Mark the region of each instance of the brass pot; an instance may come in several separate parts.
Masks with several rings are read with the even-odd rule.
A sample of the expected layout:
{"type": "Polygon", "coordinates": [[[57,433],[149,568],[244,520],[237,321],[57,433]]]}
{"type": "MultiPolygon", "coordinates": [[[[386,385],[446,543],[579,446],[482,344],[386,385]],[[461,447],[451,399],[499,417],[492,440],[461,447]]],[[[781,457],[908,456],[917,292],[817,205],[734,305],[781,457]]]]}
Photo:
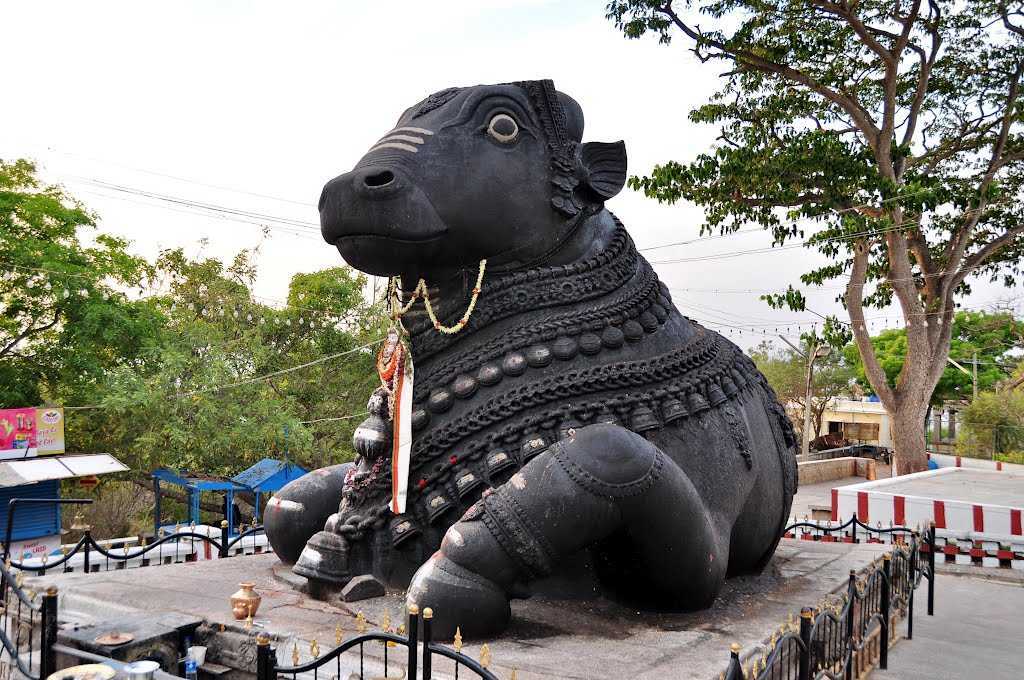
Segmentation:
{"type": "Polygon", "coordinates": [[[243,620],[249,617],[255,616],[255,615],[263,598],[254,590],[254,583],[248,582],[242,582],[238,591],[231,595],[229,599],[234,617],[236,620],[243,620]]]}

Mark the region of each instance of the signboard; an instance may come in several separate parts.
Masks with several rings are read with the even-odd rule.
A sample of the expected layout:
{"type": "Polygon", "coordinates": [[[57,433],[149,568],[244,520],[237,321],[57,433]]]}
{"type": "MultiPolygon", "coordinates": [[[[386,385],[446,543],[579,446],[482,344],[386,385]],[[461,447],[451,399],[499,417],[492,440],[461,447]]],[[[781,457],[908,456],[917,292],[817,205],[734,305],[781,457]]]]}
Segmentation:
{"type": "Polygon", "coordinates": [[[58,407],[29,408],[7,409],[0,410],[0,460],[33,457],[39,455],[64,454],[64,416],[63,409],[58,407]]]}
{"type": "Polygon", "coordinates": [[[12,541],[10,549],[10,555],[13,560],[18,561],[22,561],[35,558],[40,558],[58,551],[60,547],[60,534],[54,534],[48,536],[18,541],[12,541]]]}

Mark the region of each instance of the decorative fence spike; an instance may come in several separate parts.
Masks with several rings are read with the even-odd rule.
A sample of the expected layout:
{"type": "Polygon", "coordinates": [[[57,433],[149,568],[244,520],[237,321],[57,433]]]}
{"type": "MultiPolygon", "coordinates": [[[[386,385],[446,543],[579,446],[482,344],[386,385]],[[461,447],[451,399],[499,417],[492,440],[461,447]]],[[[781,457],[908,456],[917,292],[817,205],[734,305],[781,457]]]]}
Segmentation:
{"type": "Polygon", "coordinates": [[[457,653],[462,651],[463,645],[463,641],[460,627],[457,626],[453,641],[453,647],[457,653]]]}
{"type": "Polygon", "coordinates": [[[484,643],[481,647],[479,660],[481,667],[485,669],[489,668],[491,661],[491,652],[488,644],[484,643]]]}
{"type": "Polygon", "coordinates": [[[359,611],[356,617],[356,622],[357,632],[361,634],[365,633],[367,630],[367,623],[366,618],[363,612],[359,611]]]}
{"type": "Polygon", "coordinates": [[[343,631],[341,623],[337,623],[335,629],[335,642],[336,646],[340,646],[342,642],[343,636],[343,631]]]}
{"type": "Polygon", "coordinates": [[[294,643],[292,653],[292,666],[298,666],[300,657],[298,648],[297,643],[294,643]]]}
{"type": "Polygon", "coordinates": [[[314,637],[310,644],[310,653],[313,658],[316,659],[320,656],[320,648],[318,642],[314,637]]]}

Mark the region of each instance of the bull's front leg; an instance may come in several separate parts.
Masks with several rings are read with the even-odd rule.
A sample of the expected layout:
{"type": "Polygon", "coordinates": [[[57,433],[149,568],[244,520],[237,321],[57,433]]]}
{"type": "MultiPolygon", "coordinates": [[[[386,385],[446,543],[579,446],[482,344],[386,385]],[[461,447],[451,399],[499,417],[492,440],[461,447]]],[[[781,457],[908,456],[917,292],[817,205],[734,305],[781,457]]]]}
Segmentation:
{"type": "Polygon", "coordinates": [[[561,560],[614,534],[619,546],[610,548],[608,563],[629,561],[628,572],[643,572],[645,592],[662,607],[683,608],[706,606],[718,592],[728,560],[728,532],[716,529],[692,483],[668,457],[642,437],[617,426],[595,425],[579,429],[574,436],[560,441],[526,465],[505,484],[488,493],[448,530],[438,551],[415,573],[408,591],[408,601],[434,610],[433,636],[437,639],[451,639],[458,625],[466,637],[487,637],[504,630],[510,617],[509,594],[515,585],[549,576],[561,560]]]}

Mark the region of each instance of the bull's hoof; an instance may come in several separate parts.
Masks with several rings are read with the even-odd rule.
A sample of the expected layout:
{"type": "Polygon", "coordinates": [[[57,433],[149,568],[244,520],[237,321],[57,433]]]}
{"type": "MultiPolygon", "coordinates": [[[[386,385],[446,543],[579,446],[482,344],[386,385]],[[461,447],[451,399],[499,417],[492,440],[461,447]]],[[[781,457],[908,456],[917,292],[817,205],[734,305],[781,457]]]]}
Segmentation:
{"type": "Polygon", "coordinates": [[[329,516],[338,509],[338,500],[341,496],[346,474],[352,467],[352,463],[346,463],[316,470],[288,483],[271,497],[263,514],[264,527],[268,540],[278,557],[287,564],[295,564],[308,540],[324,525],[329,516]]]}
{"type": "Polygon", "coordinates": [[[452,640],[458,627],[465,638],[488,638],[500,633],[508,624],[511,614],[508,597],[504,591],[493,582],[456,564],[440,553],[436,553],[417,570],[408,589],[407,604],[416,604],[423,612],[427,607],[433,611],[431,637],[435,640],[452,640]]]}
{"type": "Polygon", "coordinates": [[[309,579],[309,591],[312,596],[322,598],[332,591],[336,592],[347,583],[350,578],[348,563],[348,545],[346,540],[340,535],[324,531],[320,531],[312,536],[301,553],[293,569],[294,573],[309,579]]]}

